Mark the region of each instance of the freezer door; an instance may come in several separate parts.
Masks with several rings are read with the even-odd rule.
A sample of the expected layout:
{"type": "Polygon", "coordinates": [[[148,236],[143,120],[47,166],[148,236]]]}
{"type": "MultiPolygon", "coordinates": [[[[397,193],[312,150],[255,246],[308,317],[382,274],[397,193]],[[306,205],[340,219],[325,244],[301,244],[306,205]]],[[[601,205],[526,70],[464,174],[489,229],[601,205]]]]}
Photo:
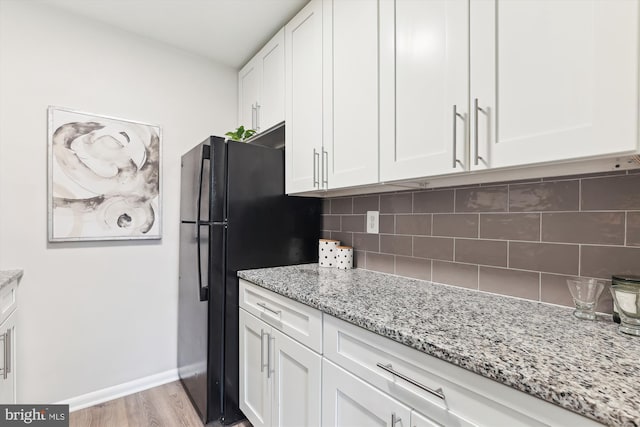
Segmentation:
{"type": "Polygon", "coordinates": [[[180,213],[182,222],[220,222],[225,220],[226,212],[226,145],[223,138],[211,137],[198,145],[182,156],[181,167],[181,200],[180,213]]]}

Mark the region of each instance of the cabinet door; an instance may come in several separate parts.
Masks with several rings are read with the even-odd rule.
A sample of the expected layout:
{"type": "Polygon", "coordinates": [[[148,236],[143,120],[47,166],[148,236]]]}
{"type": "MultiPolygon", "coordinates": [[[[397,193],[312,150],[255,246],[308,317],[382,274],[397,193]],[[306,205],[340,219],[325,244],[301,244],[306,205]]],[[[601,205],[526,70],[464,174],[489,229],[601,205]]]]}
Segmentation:
{"type": "Polygon", "coordinates": [[[284,104],[285,94],[284,30],[283,28],[262,48],[258,55],[257,60],[260,64],[261,73],[260,78],[260,90],[256,116],[256,130],[259,132],[267,129],[285,120],[284,104]]]}
{"type": "Polygon", "coordinates": [[[325,359],[323,359],[323,372],[322,425],[328,427],[378,426],[401,427],[408,427],[410,423],[410,409],[406,406],[325,359]]]}
{"type": "Polygon", "coordinates": [[[271,425],[271,404],[270,381],[268,377],[269,363],[269,357],[268,352],[271,329],[268,325],[241,309],[239,313],[239,377],[240,381],[239,388],[239,404],[240,408],[250,421],[254,427],[271,425]]]}
{"type": "Polygon", "coordinates": [[[16,359],[15,355],[16,343],[16,334],[15,321],[16,315],[14,311],[0,327],[0,334],[3,334],[0,343],[0,368],[4,369],[0,374],[0,404],[12,404],[16,403],[16,394],[15,365],[16,359]],[[5,379],[4,368],[7,371],[5,379]]]}
{"type": "Polygon", "coordinates": [[[430,1],[396,0],[381,3],[380,19],[381,55],[380,68],[381,106],[380,181],[414,178],[463,171],[467,168],[468,107],[468,2],[464,0],[434,0],[430,1]]]}
{"type": "Polygon", "coordinates": [[[319,163],[322,144],[322,0],[311,0],[285,27],[285,108],[286,126],[285,130],[286,184],[286,193],[292,193],[308,191],[319,188],[319,163]]]}
{"type": "Polygon", "coordinates": [[[239,107],[238,118],[239,126],[243,126],[248,129],[256,129],[256,105],[258,101],[259,93],[260,74],[261,74],[259,67],[260,63],[254,58],[240,70],[238,77],[239,93],[239,107]]]}
{"type": "Polygon", "coordinates": [[[478,167],[496,167],[553,161],[637,150],[638,52],[638,2],[625,0],[567,0],[547,1],[471,0],[471,108],[478,101],[478,132],[472,135],[472,157],[475,163],[477,137],[478,167]]]}
{"type": "Polygon", "coordinates": [[[273,329],[273,349],[274,353],[273,362],[274,397],[273,408],[273,425],[285,427],[314,426],[320,426],[321,414],[321,356],[278,331],[273,329]]]}
{"type": "Polygon", "coordinates": [[[378,124],[378,1],[346,0],[324,0],[323,5],[324,11],[323,30],[324,46],[324,143],[323,164],[326,181],[325,188],[337,188],[374,183],[378,182],[378,145],[379,141],[378,124]]]}

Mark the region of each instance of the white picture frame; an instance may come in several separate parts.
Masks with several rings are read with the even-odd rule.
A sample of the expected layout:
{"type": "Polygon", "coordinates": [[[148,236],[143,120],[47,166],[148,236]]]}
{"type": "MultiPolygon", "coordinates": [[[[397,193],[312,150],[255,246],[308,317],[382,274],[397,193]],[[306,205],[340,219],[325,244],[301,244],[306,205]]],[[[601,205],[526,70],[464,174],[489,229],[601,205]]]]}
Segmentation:
{"type": "Polygon", "coordinates": [[[162,132],[159,126],[135,121],[88,113],[54,106],[49,106],[48,112],[48,242],[156,239],[162,239],[162,132]]]}

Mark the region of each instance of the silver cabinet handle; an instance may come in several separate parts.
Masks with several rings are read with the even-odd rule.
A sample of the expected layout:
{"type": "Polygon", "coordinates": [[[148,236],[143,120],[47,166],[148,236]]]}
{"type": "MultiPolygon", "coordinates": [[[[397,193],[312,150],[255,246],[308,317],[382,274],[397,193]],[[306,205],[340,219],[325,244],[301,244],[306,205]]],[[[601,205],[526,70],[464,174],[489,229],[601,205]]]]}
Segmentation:
{"type": "Polygon", "coordinates": [[[395,427],[395,425],[399,422],[403,420],[401,418],[396,416],[395,412],[392,412],[391,423],[391,427],[395,427]]]}
{"type": "Polygon", "coordinates": [[[8,374],[7,371],[6,367],[7,363],[6,356],[7,353],[6,348],[7,347],[6,340],[6,333],[4,333],[0,335],[0,341],[2,341],[3,347],[3,357],[4,359],[2,367],[0,369],[3,379],[7,379],[8,374]]]}
{"type": "Polygon", "coordinates": [[[315,148],[313,150],[313,183],[314,189],[317,185],[319,188],[319,178],[317,172],[317,165],[319,166],[320,159],[319,158],[320,154],[317,152],[315,148]]]}
{"type": "Polygon", "coordinates": [[[7,374],[11,373],[12,367],[12,330],[8,329],[6,333],[6,350],[7,348],[6,355],[5,359],[6,361],[6,370],[7,374]]]}
{"type": "Polygon", "coordinates": [[[397,377],[441,399],[445,401],[445,396],[443,392],[442,388],[438,388],[436,391],[416,381],[409,377],[394,370],[391,364],[383,364],[379,362],[376,365],[376,366],[397,377]]]}
{"type": "Polygon", "coordinates": [[[260,110],[261,106],[260,104],[256,102],[256,126],[255,130],[258,131],[260,130],[260,110]]]}
{"type": "MultiPolygon", "coordinates": [[[[262,330],[261,328],[261,367],[260,369],[262,373],[264,370],[265,365],[264,362],[264,343],[263,339],[265,335],[266,336],[268,337],[269,334],[264,332],[263,328],[262,330]]],[[[268,370],[268,366],[267,364],[267,368],[268,370]]]]}
{"type": "Polygon", "coordinates": [[[256,114],[256,107],[253,103],[251,107],[252,109],[252,116],[251,121],[252,119],[251,125],[251,129],[255,129],[255,125],[256,119],[255,120],[256,114]]]}
{"type": "Polygon", "coordinates": [[[460,118],[464,120],[464,116],[457,112],[457,105],[453,105],[453,148],[452,163],[452,167],[455,169],[457,165],[464,166],[461,161],[457,159],[457,119],[460,118]]]}
{"type": "Polygon", "coordinates": [[[267,358],[267,378],[270,378],[271,372],[272,374],[271,363],[271,344],[272,340],[275,341],[275,338],[272,338],[270,334],[268,336],[268,346],[267,351],[268,349],[267,358]]]}
{"type": "Polygon", "coordinates": [[[257,305],[265,309],[266,310],[271,312],[278,316],[282,315],[281,314],[281,310],[276,310],[272,309],[262,302],[258,302],[257,305]]]}
{"type": "Polygon", "coordinates": [[[474,158],[474,165],[478,165],[480,160],[485,160],[478,154],[479,146],[479,140],[478,131],[479,127],[478,120],[478,110],[486,114],[486,111],[480,107],[479,108],[478,98],[474,98],[474,151],[475,149],[474,158]]]}
{"type": "Polygon", "coordinates": [[[328,160],[328,151],[326,151],[323,146],[322,151],[322,183],[324,188],[328,190],[328,173],[329,169],[328,160]],[[326,158],[326,164],[325,161],[325,156],[326,158]],[[326,175],[325,172],[325,167],[326,169],[326,175]]]}

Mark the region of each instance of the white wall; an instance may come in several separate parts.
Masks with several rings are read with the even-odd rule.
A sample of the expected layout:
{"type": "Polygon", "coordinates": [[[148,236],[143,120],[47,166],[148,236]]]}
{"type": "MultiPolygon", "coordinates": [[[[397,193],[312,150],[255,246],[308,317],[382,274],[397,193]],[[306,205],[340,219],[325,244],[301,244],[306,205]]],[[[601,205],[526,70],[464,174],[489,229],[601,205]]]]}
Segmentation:
{"type": "Polygon", "coordinates": [[[16,0],[0,0],[0,269],[23,268],[25,273],[19,289],[18,400],[24,402],[54,402],[175,368],[176,364],[180,154],[212,133],[220,135],[235,127],[237,107],[236,76],[235,70],[122,31],[31,2],[16,0]],[[47,105],[53,105],[161,125],[163,132],[163,241],[47,244],[47,105]]]}

